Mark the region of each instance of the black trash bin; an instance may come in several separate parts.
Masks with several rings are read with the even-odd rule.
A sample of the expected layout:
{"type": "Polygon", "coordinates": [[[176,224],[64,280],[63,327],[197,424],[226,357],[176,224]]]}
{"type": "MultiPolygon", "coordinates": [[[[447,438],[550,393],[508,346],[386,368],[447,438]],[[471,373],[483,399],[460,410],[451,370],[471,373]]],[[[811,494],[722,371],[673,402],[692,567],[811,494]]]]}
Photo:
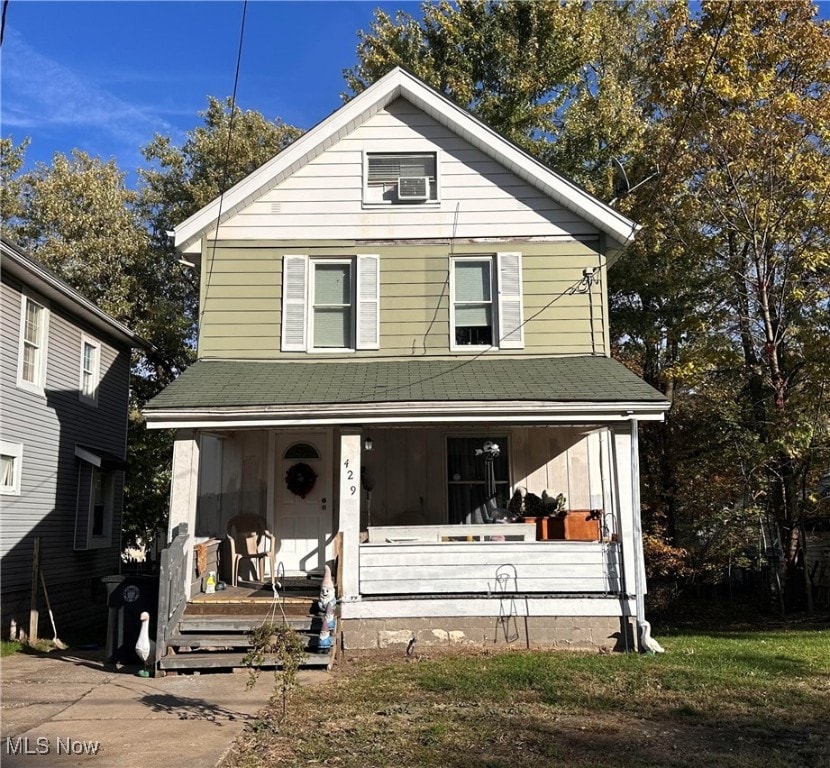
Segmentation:
{"type": "Polygon", "coordinates": [[[128,664],[137,664],[142,662],[134,651],[141,627],[140,614],[145,611],[150,614],[150,638],[155,639],[158,605],[159,577],[155,575],[136,574],[116,577],[107,577],[105,581],[111,589],[108,600],[109,614],[107,645],[107,653],[110,661],[128,664]]]}

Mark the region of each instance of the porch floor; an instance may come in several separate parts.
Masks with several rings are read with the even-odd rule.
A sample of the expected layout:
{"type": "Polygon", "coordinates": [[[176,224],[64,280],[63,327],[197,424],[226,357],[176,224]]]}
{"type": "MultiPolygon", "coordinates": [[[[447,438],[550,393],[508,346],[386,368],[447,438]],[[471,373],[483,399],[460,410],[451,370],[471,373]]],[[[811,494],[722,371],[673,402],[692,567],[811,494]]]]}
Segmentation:
{"type": "MultiPolygon", "coordinates": [[[[274,598],[270,582],[263,585],[255,582],[241,582],[236,587],[229,585],[224,589],[211,594],[199,593],[189,601],[189,605],[205,605],[218,606],[232,604],[272,604],[274,598]]],[[[319,583],[305,578],[295,578],[289,577],[282,579],[282,586],[278,588],[278,602],[288,604],[302,604],[308,606],[309,601],[319,598],[320,588],[319,583]]]]}

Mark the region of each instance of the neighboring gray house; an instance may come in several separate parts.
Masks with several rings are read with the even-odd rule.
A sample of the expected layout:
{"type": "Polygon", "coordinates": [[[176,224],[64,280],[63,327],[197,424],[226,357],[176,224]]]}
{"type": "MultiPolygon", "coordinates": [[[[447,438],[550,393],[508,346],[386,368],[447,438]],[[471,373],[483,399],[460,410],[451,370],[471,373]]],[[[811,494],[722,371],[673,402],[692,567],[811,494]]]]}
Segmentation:
{"type": "MultiPolygon", "coordinates": [[[[2,361],[0,368],[2,386],[0,464],[0,546],[2,577],[2,637],[9,637],[12,622],[28,633],[33,574],[34,541],[40,539],[40,562],[60,633],[101,624],[106,616],[106,591],[100,578],[119,572],[131,348],[147,344],[9,241],[2,238],[2,361]]],[[[41,601],[40,636],[51,636],[48,617],[41,601]]]]}

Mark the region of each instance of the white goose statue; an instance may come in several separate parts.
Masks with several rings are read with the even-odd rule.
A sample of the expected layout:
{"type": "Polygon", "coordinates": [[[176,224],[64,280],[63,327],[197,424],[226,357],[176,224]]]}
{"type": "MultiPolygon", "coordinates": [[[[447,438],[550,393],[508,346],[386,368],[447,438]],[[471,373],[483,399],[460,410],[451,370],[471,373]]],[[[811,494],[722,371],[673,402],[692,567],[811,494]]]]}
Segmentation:
{"type": "Polygon", "coordinates": [[[144,664],[144,668],[138,671],[138,676],[145,677],[149,677],[150,673],[147,669],[148,660],[155,657],[155,642],[150,639],[149,632],[149,621],[150,617],[149,613],[145,611],[140,614],[141,626],[137,642],[135,648],[136,653],[144,664]]]}

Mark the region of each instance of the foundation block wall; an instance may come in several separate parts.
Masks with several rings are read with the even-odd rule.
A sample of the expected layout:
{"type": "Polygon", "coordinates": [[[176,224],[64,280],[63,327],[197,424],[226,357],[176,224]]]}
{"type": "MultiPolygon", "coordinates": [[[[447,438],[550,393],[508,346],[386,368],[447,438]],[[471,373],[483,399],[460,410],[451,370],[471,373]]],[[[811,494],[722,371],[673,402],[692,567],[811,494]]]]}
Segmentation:
{"type": "Polygon", "coordinates": [[[622,651],[635,648],[628,620],[612,617],[538,617],[510,616],[506,617],[462,617],[383,619],[349,619],[341,621],[341,643],[345,650],[360,650],[406,648],[414,639],[417,646],[507,646],[519,648],[542,648],[622,651]]]}

